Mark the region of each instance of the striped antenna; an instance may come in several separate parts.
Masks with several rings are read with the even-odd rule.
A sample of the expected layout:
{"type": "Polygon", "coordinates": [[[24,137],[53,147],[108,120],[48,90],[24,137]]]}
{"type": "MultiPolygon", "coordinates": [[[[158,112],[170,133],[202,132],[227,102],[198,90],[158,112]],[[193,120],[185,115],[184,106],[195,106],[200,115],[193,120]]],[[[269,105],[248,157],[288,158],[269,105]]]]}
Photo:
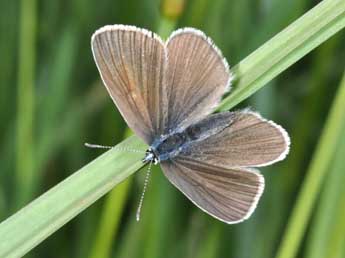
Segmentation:
{"type": "Polygon", "coordinates": [[[85,143],[84,145],[89,148],[107,149],[113,149],[121,151],[133,152],[137,153],[141,153],[145,154],[146,152],[141,150],[128,148],[122,147],[112,146],[108,146],[95,144],[85,143]]]}
{"type": "Polygon", "coordinates": [[[145,193],[146,191],[150,176],[151,172],[152,160],[149,164],[145,179],[142,193],[140,199],[136,215],[136,220],[139,221],[140,219],[140,215],[143,202],[145,193]]]}

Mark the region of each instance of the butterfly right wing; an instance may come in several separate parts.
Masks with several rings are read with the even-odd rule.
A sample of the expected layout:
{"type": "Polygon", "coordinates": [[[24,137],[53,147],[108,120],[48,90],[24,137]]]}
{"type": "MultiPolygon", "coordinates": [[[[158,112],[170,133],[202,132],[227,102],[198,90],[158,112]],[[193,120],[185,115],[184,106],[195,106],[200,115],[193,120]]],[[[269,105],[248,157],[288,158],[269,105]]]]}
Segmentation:
{"type": "Polygon", "coordinates": [[[111,97],[130,128],[148,144],[151,144],[155,135],[160,134],[160,129],[164,127],[164,111],[167,104],[165,86],[164,80],[166,64],[166,55],[165,46],[161,39],[155,34],[146,30],[137,28],[133,26],[117,25],[106,26],[96,31],[92,37],[91,44],[94,58],[103,81],[111,97]]]}
{"type": "Polygon", "coordinates": [[[218,219],[229,224],[238,223],[248,218],[254,210],[263,191],[264,187],[264,177],[255,170],[243,168],[235,168],[227,169],[211,165],[196,161],[186,162],[177,158],[176,159],[162,162],[161,164],[163,172],[170,182],[175,186],[197,206],[205,212],[218,219]]]}
{"type": "Polygon", "coordinates": [[[219,102],[222,96],[230,87],[231,76],[228,65],[221,53],[212,42],[204,33],[198,30],[190,28],[185,28],[174,31],[166,43],[168,59],[166,78],[167,87],[166,85],[168,106],[167,111],[167,117],[165,125],[165,129],[166,133],[176,130],[180,131],[202,119],[212,112],[219,102]]]}
{"type": "Polygon", "coordinates": [[[280,126],[263,118],[257,113],[247,110],[232,112],[224,112],[210,115],[198,123],[189,127],[187,131],[192,137],[194,131],[199,132],[197,135],[197,140],[193,141],[186,145],[180,153],[178,157],[187,161],[198,161],[214,165],[228,168],[237,167],[258,167],[270,165],[285,158],[289,150],[290,140],[286,131],[280,126]]]}

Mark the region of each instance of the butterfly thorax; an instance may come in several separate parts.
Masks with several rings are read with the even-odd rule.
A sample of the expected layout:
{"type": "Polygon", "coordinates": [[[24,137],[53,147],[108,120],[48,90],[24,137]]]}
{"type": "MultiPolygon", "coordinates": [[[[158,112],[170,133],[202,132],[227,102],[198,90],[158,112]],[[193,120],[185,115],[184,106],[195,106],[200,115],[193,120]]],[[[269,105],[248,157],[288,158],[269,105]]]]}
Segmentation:
{"type": "Polygon", "coordinates": [[[183,145],[187,142],[187,137],[186,132],[181,132],[183,133],[177,133],[170,135],[161,137],[155,141],[154,142],[146,152],[146,155],[142,162],[152,162],[156,164],[162,161],[170,159],[178,155],[182,149],[183,145]]]}
{"type": "Polygon", "coordinates": [[[231,124],[232,118],[231,112],[228,116],[226,113],[219,113],[217,114],[211,115],[200,121],[199,122],[188,127],[182,131],[172,133],[168,135],[162,136],[156,139],[147,151],[143,162],[152,162],[156,164],[162,161],[172,159],[182,152],[185,154],[187,154],[192,142],[202,141],[211,136],[215,134],[219,133],[231,124]]]}

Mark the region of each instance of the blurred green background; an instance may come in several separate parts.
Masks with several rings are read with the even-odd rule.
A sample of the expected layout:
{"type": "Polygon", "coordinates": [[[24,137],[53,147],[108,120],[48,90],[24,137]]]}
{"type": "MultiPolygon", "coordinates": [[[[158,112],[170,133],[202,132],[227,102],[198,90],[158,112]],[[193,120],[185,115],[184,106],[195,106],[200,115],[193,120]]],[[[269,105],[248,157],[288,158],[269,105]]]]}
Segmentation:
{"type": "MultiPolygon", "coordinates": [[[[0,222],[99,155],[102,151],[86,149],[83,145],[85,141],[114,146],[126,136],[126,125],[102,85],[90,50],[90,37],[95,30],[106,24],[130,24],[156,31],[166,37],[174,28],[191,26],[205,31],[222,51],[232,67],[258,47],[315,5],[319,1],[305,0],[282,1],[278,0],[189,0],[140,0],[56,1],[18,0],[12,1],[0,0],[0,167],[0,222]]],[[[158,168],[154,168],[139,223],[135,222],[135,214],[143,185],[145,169],[123,183],[29,253],[26,257],[124,258],[197,257],[262,258],[275,257],[284,237],[292,211],[301,190],[309,192],[303,185],[309,165],[318,149],[318,145],[345,68],[345,33],[340,32],[290,68],[237,108],[249,106],[286,128],[292,139],[291,151],[286,161],[261,169],[266,179],[266,189],[257,209],[250,219],[238,225],[226,225],[201,212],[165,179],[158,168]]],[[[342,185],[345,181],[345,126],[337,138],[331,162],[325,167],[327,171],[322,179],[322,186],[298,252],[297,257],[345,257],[345,189],[342,185]]]]}

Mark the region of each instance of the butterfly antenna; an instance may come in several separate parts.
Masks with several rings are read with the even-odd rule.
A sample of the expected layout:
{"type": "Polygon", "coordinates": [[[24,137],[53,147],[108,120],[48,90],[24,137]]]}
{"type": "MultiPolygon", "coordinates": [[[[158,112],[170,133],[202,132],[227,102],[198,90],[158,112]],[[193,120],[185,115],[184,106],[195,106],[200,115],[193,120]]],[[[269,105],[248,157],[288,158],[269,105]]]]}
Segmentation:
{"type": "Polygon", "coordinates": [[[109,146],[101,145],[86,143],[84,145],[89,148],[107,149],[115,149],[121,151],[133,152],[138,153],[145,153],[145,151],[140,150],[136,149],[126,148],[114,146],[109,146]]]}
{"type": "Polygon", "coordinates": [[[143,202],[145,194],[149,180],[151,172],[152,161],[151,163],[150,161],[148,168],[145,178],[143,189],[140,199],[138,207],[136,214],[136,220],[139,221],[140,219],[140,215],[143,202]]]}

